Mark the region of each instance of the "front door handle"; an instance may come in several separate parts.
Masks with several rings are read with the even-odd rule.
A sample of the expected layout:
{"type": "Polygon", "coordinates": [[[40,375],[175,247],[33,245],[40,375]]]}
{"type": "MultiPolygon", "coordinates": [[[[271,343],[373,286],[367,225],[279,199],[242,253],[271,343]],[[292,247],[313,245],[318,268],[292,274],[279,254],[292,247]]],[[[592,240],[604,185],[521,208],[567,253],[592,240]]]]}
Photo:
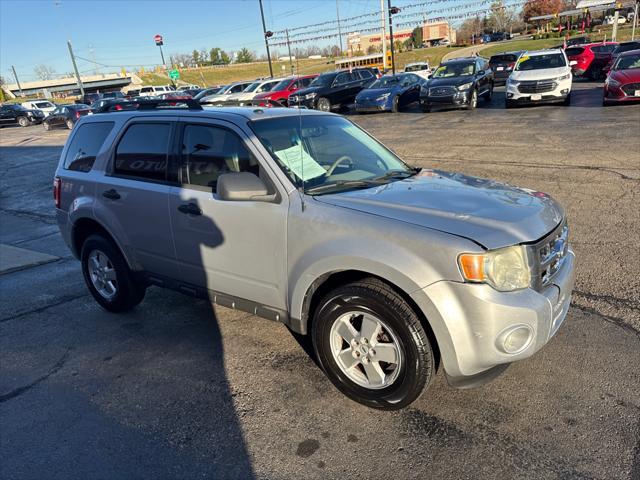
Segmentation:
{"type": "Polygon", "coordinates": [[[111,189],[104,191],[102,195],[106,198],[110,199],[111,200],[117,200],[121,198],[120,194],[114,189],[111,189]]]}
{"type": "Polygon", "coordinates": [[[189,203],[187,204],[183,204],[178,207],[178,209],[181,213],[191,215],[202,215],[202,210],[194,203],[189,203]]]}

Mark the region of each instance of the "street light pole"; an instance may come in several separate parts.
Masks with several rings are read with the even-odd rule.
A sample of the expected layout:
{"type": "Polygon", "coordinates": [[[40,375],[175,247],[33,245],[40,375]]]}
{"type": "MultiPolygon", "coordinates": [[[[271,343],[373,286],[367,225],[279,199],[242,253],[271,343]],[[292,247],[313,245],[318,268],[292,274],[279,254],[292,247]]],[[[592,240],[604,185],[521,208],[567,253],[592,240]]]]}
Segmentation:
{"type": "Polygon", "coordinates": [[[336,8],[337,22],[339,41],[340,50],[340,54],[341,58],[343,54],[343,48],[341,30],[340,20],[339,11],[339,6],[338,1],[340,0],[336,0],[336,8]]]}
{"type": "Polygon", "coordinates": [[[19,92],[21,97],[23,97],[25,96],[21,88],[21,87],[16,71],[14,66],[12,65],[11,67],[16,83],[18,87],[19,92]]]}
{"type": "Polygon", "coordinates": [[[394,43],[393,36],[392,15],[397,14],[400,10],[399,8],[391,6],[391,0],[388,0],[389,21],[390,41],[391,54],[392,66],[392,74],[395,75],[395,60],[394,43]]]}
{"type": "Polygon", "coordinates": [[[291,47],[289,38],[288,29],[285,30],[286,34],[286,39],[288,48],[288,52],[290,64],[291,72],[293,76],[294,73],[294,69],[293,62],[291,54],[291,47]]]}
{"type": "Polygon", "coordinates": [[[381,30],[382,28],[381,35],[382,44],[383,58],[383,67],[382,71],[385,73],[387,66],[387,58],[386,35],[386,19],[384,7],[384,0],[380,0],[381,16],[381,30]]]}
{"type": "Polygon", "coordinates": [[[265,43],[268,60],[269,67],[270,77],[273,78],[273,72],[270,54],[268,40],[273,34],[272,32],[266,30],[266,28],[263,10],[262,0],[259,0],[259,4],[260,8],[262,24],[263,28],[263,32],[265,39],[265,43]]]}
{"type": "Polygon", "coordinates": [[[632,32],[631,41],[635,40],[635,35],[636,29],[638,22],[638,16],[640,0],[636,0],[634,11],[634,16],[633,21],[632,32]]]}

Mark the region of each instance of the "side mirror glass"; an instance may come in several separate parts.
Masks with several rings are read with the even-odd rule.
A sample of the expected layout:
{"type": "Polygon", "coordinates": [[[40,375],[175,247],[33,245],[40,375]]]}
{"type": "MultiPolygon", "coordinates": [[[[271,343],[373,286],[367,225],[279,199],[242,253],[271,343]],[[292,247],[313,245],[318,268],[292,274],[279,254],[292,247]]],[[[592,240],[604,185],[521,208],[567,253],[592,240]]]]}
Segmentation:
{"type": "Polygon", "coordinates": [[[572,66],[577,65],[577,61],[573,60],[572,59],[569,63],[569,66],[572,66]]]}
{"type": "Polygon", "coordinates": [[[275,198],[275,194],[269,195],[267,187],[263,181],[257,176],[248,172],[238,172],[220,175],[217,181],[217,192],[221,200],[230,201],[273,201],[275,198]]]}

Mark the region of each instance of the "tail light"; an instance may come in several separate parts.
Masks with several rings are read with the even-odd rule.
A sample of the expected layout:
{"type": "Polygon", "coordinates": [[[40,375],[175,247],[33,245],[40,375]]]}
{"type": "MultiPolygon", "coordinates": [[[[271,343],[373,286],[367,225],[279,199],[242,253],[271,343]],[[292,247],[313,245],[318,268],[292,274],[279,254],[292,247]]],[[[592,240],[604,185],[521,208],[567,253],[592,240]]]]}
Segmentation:
{"type": "Polygon", "coordinates": [[[509,70],[513,70],[515,66],[515,62],[508,64],[507,69],[509,70]]]}
{"type": "Polygon", "coordinates": [[[55,177],[53,183],[53,195],[54,199],[55,207],[59,209],[61,205],[61,185],[62,183],[60,178],[59,177],[55,177]]]}
{"type": "Polygon", "coordinates": [[[114,108],[115,110],[120,111],[124,108],[121,105],[117,104],[116,104],[114,108]]]}
{"type": "Polygon", "coordinates": [[[81,116],[79,111],[76,111],[75,116],[78,120],[80,117],[81,116]]]}

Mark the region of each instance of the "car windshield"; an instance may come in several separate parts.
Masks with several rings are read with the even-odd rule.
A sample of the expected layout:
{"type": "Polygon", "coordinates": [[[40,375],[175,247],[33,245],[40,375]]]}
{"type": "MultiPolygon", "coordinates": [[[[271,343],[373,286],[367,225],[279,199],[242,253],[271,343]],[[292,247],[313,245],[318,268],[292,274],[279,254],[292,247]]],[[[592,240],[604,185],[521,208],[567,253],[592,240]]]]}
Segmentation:
{"type": "Polygon", "coordinates": [[[413,65],[409,65],[405,67],[405,71],[408,72],[427,70],[429,69],[429,68],[428,64],[417,64],[413,65]]]}
{"type": "Polygon", "coordinates": [[[261,82],[254,82],[247,86],[242,92],[252,92],[257,89],[261,82]]]}
{"type": "Polygon", "coordinates": [[[469,63],[457,62],[455,63],[440,65],[432,76],[432,78],[445,78],[463,76],[469,76],[475,74],[475,63],[469,63]]]}
{"type": "Polygon", "coordinates": [[[634,55],[627,55],[619,57],[613,69],[614,70],[625,70],[636,69],[640,68],[640,54],[636,54],[634,55]]]}
{"type": "Polygon", "coordinates": [[[527,71],[545,69],[558,68],[566,66],[564,55],[560,53],[554,53],[550,54],[546,54],[529,56],[530,55],[525,54],[521,56],[516,67],[516,71],[527,71]]]}
{"type": "Polygon", "coordinates": [[[332,74],[324,74],[319,76],[315,79],[313,81],[310,85],[311,86],[327,86],[331,85],[336,75],[335,73],[330,73],[332,74]]]}
{"type": "Polygon", "coordinates": [[[330,115],[298,115],[253,121],[249,124],[279,166],[297,187],[303,187],[305,192],[315,195],[357,188],[369,188],[413,175],[416,171],[408,166],[394,154],[350,121],[342,117],[330,115]]]}
{"type": "Polygon", "coordinates": [[[52,106],[54,105],[49,102],[39,102],[34,105],[38,108],[47,108],[54,107],[52,106]]]}
{"type": "Polygon", "coordinates": [[[371,84],[370,88],[374,89],[375,88],[386,88],[398,85],[401,82],[402,78],[401,76],[383,76],[371,84]]]}
{"type": "Polygon", "coordinates": [[[275,84],[271,90],[272,91],[281,91],[287,89],[290,83],[291,83],[291,79],[285,79],[275,84]]]}
{"type": "Polygon", "coordinates": [[[25,110],[25,108],[20,105],[12,104],[8,105],[6,105],[5,108],[13,110],[25,110]]]}
{"type": "Polygon", "coordinates": [[[635,42],[637,43],[627,43],[618,45],[615,49],[613,53],[614,55],[622,53],[628,51],[638,49],[640,49],[640,42],[635,42]]]}

